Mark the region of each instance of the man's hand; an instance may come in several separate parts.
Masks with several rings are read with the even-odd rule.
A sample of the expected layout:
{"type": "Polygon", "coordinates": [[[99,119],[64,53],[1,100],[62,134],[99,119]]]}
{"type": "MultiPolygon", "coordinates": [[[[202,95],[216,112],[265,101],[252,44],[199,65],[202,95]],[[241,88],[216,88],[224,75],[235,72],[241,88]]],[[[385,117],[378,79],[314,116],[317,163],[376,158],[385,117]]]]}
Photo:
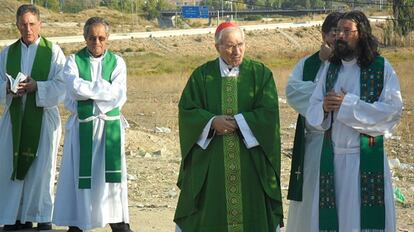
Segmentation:
{"type": "Polygon", "coordinates": [[[10,82],[7,82],[6,92],[7,94],[11,94],[13,98],[20,97],[24,95],[25,93],[26,92],[22,89],[19,89],[19,87],[16,93],[12,92],[11,89],[10,82]]]}
{"type": "Polygon", "coordinates": [[[329,92],[328,92],[324,99],[323,104],[323,108],[324,112],[330,112],[337,111],[339,110],[345,95],[346,94],[342,91],[338,93],[334,92],[335,91],[331,91],[329,92]]]}
{"type": "Polygon", "coordinates": [[[27,93],[31,93],[37,91],[37,82],[30,76],[28,76],[25,82],[19,83],[18,88],[18,90],[22,90],[27,93]]]}
{"type": "Polygon", "coordinates": [[[216,132],[217,135],[222,135],[230,133],[233,133],[236,129],[237,131],[238,126],[234,118],[234,117],[226,115],[218,115],[220,116],[216,116],[212,122],[212,127],[216,132]]]}
{"type": "Polygon", "coordinates": [[[328,60],[330,57],[333,51],[333,49],[328,43],[324,42],[321,45],[319,53],[319,58],[323,61],[328,60]]]}

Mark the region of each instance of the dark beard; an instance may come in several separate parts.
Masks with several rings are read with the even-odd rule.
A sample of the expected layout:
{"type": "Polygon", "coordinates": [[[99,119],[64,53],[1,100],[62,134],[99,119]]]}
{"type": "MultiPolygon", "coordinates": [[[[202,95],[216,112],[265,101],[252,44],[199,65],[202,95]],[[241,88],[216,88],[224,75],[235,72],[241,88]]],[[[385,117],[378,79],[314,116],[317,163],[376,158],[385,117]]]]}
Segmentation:
{"type": "Polygon", "coordinates": [[[334,56],[335,56],[342,60],[349,60],[355,57],[356,52],[355,50],[350,48],[347,42],[342,40],[336,40],[334,48],[334,56]]]}

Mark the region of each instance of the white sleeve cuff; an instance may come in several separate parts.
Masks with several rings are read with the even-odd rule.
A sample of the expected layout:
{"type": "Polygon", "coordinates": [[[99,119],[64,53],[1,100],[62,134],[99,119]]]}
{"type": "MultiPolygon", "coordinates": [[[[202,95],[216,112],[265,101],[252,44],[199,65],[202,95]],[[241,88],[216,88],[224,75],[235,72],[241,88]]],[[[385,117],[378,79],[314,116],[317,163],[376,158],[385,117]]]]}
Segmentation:
{"type": "Polygon", "coordinates": [[[197,142],[198,145],[204,150],[206,149],[214,136],[214,135],[209,138],[208,137],[211,127],[212,121],[213,121],[215,117],[212,117],[208,122],[204,128],[197,142]]]}
{"type": "Polygon", "coordinates": [[[234,116],[234,117],[237,123],[241,133],[243,137],[243,141],[248,149],[258,146],[259,146],[259,143],[255,137],[253,133],[249,127],[245,119],[242,114],[238,114],[234,116]]]}
{"type": "Polygon", "coordinates": [[[324,115],[324,118],[321,124],[319,129],[325,130],[324,131],[329,129],[331,127],[333,114],[335,113],[331,112],[326,114],[326,118],[324,115]]]}
{"type": "Polygon", "coordinates": [[[345,121],[350,118],[349,117],[348,115],[351,115],[353,118],[354,116],[354,110],[356,105],[357,105],[360,98],[360,97],[354,94],[348,93],[345,95],[340,108],[338,112],[337,119],[340,121],[345,121]]]}

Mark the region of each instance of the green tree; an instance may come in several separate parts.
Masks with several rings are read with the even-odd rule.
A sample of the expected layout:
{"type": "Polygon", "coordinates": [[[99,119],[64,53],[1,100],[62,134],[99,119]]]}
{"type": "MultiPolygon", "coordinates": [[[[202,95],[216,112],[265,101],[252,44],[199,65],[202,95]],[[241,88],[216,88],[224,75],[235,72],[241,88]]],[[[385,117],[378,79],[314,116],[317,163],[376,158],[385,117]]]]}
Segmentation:
{"type": "Polygon", "coordinates": [[[59,0],[37,0],[33,2],[37,5],[38,5],[42,6],[48,9],[55,11],[59,11],[60,9],[60,4],[59,0]]]}
{"type": "Polygon", "coordinates": [[[209,10],[221,10],[221,8],[222,4],[221,6],[222,1],[220,0],[202,0],[201,2],[200,0],[200,5],[207,6],[209,7],[209,10]]]}
{"type": "Polygon", "coordinates": [[[99,6],[100,0],[85,0],[81,1],[75,0],[63,0],[61,6],[61,10],[64,12],[76,13],[86,9],[94,8],[98,6],[99,6]]]}
{"type": "Polygon", "coordinates": [[[169,3],[166,1],[168,0],[146,0],[142,6],[142,10],[147,13],[147,18],[151,20],[152,19],[154,19],[160,16],[160,11],[162,10],[166,10],[171,9],[174,7],[169,3]]]}
{"type": "Polygon", "coordinates": [[[405,36],[406,35],[410,32],[414,30],[414,0],[393,0],[393,6],[394,24],[394,28],[396,28],[398,33],[401,35],[405,36]]]}

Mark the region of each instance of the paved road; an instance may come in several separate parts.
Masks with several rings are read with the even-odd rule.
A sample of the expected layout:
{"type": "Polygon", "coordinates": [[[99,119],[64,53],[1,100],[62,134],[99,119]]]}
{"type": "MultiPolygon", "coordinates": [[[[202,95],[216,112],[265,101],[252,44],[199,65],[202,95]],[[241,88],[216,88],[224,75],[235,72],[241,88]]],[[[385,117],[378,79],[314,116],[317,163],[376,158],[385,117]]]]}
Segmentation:
{"type": "MultiPolygon", "coordinates": [[[[205,34],[214,33],[216,27],[210,27],[208,28],[193,29],[173,30],[164,30],[148,32],[119,33],[111,34],[110,36],[110,40],[125,40],[133,38],[163,37],[175,36],[190,35],[205,34]]],[[[253,30],[276,29],[280,29],[300,27],[309,27],[317,25],[321,25],[323,21],[310,21],[306,22],[283,23],[269,24],[247,25],[240,27],[247,31],[253,30]]],[[[83,36],[79,35],[79,36],[48,37],[48,39],[59,44],[70,43],[83,42],[84,40],[83,36]]],[[[15,41],[15,39],[11,40],[0,40],[0,46],[4,46],[9,45],[15,41]]],[[[377,16],[374,18],[369,19],[372,21],[385,21],[387,16],[377,16]]]]}
{"type": "MultiPolygon", "coordinates": [[[[162,37],[189,35],[205,34],[214,33],[216,27],[211,27],[207,28],[194,29],[172,30],[164,30],[148,32],[119,33],[115,33],[110,35],[110,40],[124,40],[134,38],[162,37]]],[[[278,28],[281,29],[285,28],[304,27],[308,27],[316,25],[320,25],[323,21],[311,21],[313,22],[289,23],[265,24],[255,25],[251,25],[241,26],[245,31],[254,30],[274,29],[278,28]]],[[[84,40],[83,36],[79,35],[79,36],[48,37],[48,39],[52,41],[61,44],[66,43],[70,43],[83,42],[84,40]]],[[[5,46],[10,44],[16,41],[15,39],[11,40],[0,40],[0,46],[5,46]]]]}

